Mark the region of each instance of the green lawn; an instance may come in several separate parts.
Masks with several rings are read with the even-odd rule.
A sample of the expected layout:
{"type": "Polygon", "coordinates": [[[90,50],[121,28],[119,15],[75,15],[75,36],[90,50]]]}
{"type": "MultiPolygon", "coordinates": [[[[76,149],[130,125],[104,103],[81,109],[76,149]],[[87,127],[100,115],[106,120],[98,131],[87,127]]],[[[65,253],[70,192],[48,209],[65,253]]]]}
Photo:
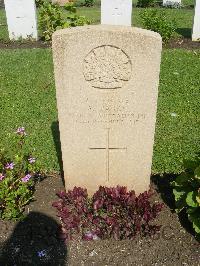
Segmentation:
{"type": "MultiPolygon", "coordinates": [[[[165,10],[170,21],[171,20],[175,20],[176,22],[177,27],[177,31],[176,35],[179,36],[191,37],[191,31],[193,23],[193,21],[194,9],[188,9],[184,8],[180,9],[158,8],[158,9],[161,13],[164,9],[165,10]]],[[[78,7],[78,14],[83,15],[87,17],[91,20],[92,24],[99,24],[100,22],[100,6],[98,0],[97,3],[94,7],[78,7]]],[[[8,35],[6,22],[5,11],[2,9],[0,9],[0,40],[8,40],[8,35]]],[[[140,15],[140,13],[144,11],[144,9],[134,7],[133,10],[132,20],[132,24],[135,26],[142,27],[140,15]]],[[[186,5],[186,6],[194,4],[194,1],[190,0],[186,0],[182,3],[186,5]]],[[[134,0],[134,4],[135,3],[137,2],[134,0]]]]}
{"type": "MultiPolygon", "coordinates": [[[[19,126],[25,126],[29,135],[28,141],[30,145],[35,151],[47,169],[59,169],[59,167],[53,134],[57,138],[56,125],[57,117],[53,71],[52,55],[50,49],[30,49],[28,50],[0,50],[0,77],[1,113],[0,120],[1,128],[0,133],[1,145],[13,149],[13,132],[19,126]]],[[[200,110],[199,106],[200,100],[200,92],[199,94],[200,80],[199,72],[200,66],[200,51],[172,50],[165,49],[162,56],[161,73],[160,80],[157,121],[152,173],[173,172],[177,172],[181,170],[183,158],[193,158],[196,152],[200,152],[200,110]]]]}
{"type": "MultiPolygon", "coordinates": [[[[158,9],[161,13],[164,9],[169,19],[170,20],[174,20],[176,24],[177,29],[176,36],[192,37],[191,36],[191,31],[193,24],[194,9],[180,9],[158,8],[158,9]]],[[[92,24],[99,24],[100,22],[100,10],[98,7],[90,8],[84,7],[80,7],[82,8],[78,8],[78,13],[87,17],[92,21],[92,24]]],[[[145,10],[141,8],[135,8],[133,9],[132,20],[132,25],[138,27],[142,27],[141,17],[140,14],[145,10]]]]}

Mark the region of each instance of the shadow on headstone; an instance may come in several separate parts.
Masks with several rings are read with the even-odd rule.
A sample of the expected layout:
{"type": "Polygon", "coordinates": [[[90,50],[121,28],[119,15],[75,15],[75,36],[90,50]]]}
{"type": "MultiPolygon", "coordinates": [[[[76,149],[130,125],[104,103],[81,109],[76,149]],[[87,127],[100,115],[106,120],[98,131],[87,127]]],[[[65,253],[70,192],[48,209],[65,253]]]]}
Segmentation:
{"type": "Polygon", "coordinates": [[[192,36],[191,29],[192,28],[178,28],[177,27],[176,32],[184,37],[184,38],[191,39],[191,34],[192,36]]]}
{"type": "Polygon", "coordinates": [[[41,213],[37,212],[30,212],[27,216],[23,221],[18,222],[11,236],[3,246],[0,258],[0,266],[27,266],[31,265],[36,266],[42,265],[55,266],[62,266],[66,265],[67,252],[65,243],[59,239],[58,233],[59,225],[55,220],[41,213]]]}
{"type": "Polygon", "coordinates": [[[61,176],[63,184],[65,187],[64,174],[63,167],[62,156],[61,145],[60,138],[59,123],[58,121],[54,121],[51,126],[52,133],[55,147],[57,155],[57,157],[59,165],[61,176]]]}

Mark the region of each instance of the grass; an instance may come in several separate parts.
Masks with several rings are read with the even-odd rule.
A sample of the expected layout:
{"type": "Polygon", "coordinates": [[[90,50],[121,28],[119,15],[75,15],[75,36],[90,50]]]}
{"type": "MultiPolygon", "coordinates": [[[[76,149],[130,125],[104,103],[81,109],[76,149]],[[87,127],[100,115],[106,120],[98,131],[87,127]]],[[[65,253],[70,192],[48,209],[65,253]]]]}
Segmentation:
{"type": "Polygon", "coordinates": [[[54,147],[54,142],[51,130],[51,124],[57,120],[54,81],[53,74],[53,66],[51,52],[47,49],[28,49],[26,50],[0,50],[0,78],[1,82],[0,87],[1,102],[0,106],[1,110],[1,117],[0,121],[1,127],[0,135],[1,143],[6,147],[11,147],[14,145],[9,145],[14,141],[12,132],[20,125],[27,127],[29,138],[27,138],[29,144],[41,158],[47,168],[58,168],[58,164],[57,160],[56,151],[54,147]]]}
{"type": "MultiPolygon", "coordinates": [[[[57,155],[58,145],[58,133],[56,127],[57,116],[53,70],[52,55],[50,49],[27,49],[22,50],[0,50],[0,77],[1,81],[0,88],[1,102],[0,106],[1,112],[0,122],[1,126],[0,136],[1,140],[1,145],[13,149],[14,134],[12,132],[19,126],[26,126],[29,136],[28,143],[35,151],[48,170],[59,170],[59,163],[57,155]],[[56,139],[56,146],[53,140],[56,139]]],[[[200,51],[172,50],[164,50],[162,56],[157,119],[156,133],[154,150],[153,165],[152,169],[153,173],[174,172],[179,172],[182,168],[182,159],[190,159],[194,157],[196,152],[200,152],[200,111],[199,107],[200,97],[199,91],[200,81],[199,75],[200,63],[200,51]]]]}
{"type": "MultiPolygon", "coordinates": [[[[169,19],[170,20],[174,20],[177,28],[176,35],[177,36],[191,37],[191,31],[193,24],[193,22],[194,10],[184,9],[181,10],[177,9],[162,8],[158,8],[158,11],[161,12],[165,9],[166,14],[169,19]]],[[[92,24],[99,24],[100,22],[100,10],[98,7],[90,8],[84,7],[80,7],[82,8],[78,8],[78,14],[83,15],[89,18],[92,22],[92,24]]],[[[138,27],[142,27],[142,23],[140,13],[144,11],[144,9],[140,8],[135,8],[134,10],[133,8],[132,21],[132,25],[138,27]]]]}
{"type": "MultiPolygon", "coordinates": [[[[177,31],[176,36],[192,37],[191,36],[191,31],[193,23],[194,9],[184,9],[186,8],[180,9],[158,8],[158,9],[161,13],[164,9],[165,10],[170,21],[171,20],[175,20],[177,27],[177,31]]],[[[99,24],[100,22],[100,8],[98,0],[96,4],[94,7],[79,7],[77,8],[78,14],[83,15],[89,18],[92,22],[92,24],[99,24]]],[[[8,35],[5,12],[3,9],[0,9],[0,40],[4,40],[5,41],[9,40],[8,35]]],[[[132,19],[132,23],[133,25],[138,27],[142,27],[141,18],[140,19],[140,14],[145,9],[139,8],[135,8],[134,6],[133,10],[132,19]]],[[[187,1],[183,1],[183,4],[187,5],[191,5],[195,3],[191,0],[185,0],[187,1]]]]}

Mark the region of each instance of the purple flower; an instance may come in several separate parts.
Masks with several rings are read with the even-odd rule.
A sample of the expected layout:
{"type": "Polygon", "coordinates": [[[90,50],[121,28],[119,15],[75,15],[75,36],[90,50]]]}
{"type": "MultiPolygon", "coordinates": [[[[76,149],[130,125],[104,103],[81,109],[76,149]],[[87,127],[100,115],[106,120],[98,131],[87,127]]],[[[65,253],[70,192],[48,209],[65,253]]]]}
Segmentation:
{"type": "Polygon", "coordinates": [[[16,132],[17,134],[23,136],[27,135],[25,131],[25,128],[23,127],[19,127],[16,132]]]}
{"type": "Polygon", "coordinates": [[[2,181],[3,180],[5,176],[1,173],[0,174],[0,181],[2,181]]]}
{"type": "Polygon", "coordinates": [[[41,257],[45,257],[46,255],[46,251],[44,250],[40,251],[38,251],[37,254],[37,256],[41,258],[41,257]]]}
{"type": "Polygon", "coordinates": [[[14,167],[15,165],[12,161],[11,163],[7,163],[5,167],[7,170],[12,170],[14,167]]]}
{"type": "Polygon", "coordinates": [[[36,159],[37,158],[30,157],[28,160],[30,164],[31,164],[35,163],[36,159]]]}
{"type": "Polygon", "coordinates": [[[85,233],[83,239],[85,240],[89,240],[87,241],[92,240],[98,240],[99,239],[97,235],[94,233],[89,231],[85,233]]]}
{"type": "Polygon", "coordinates": [[[23,183],[24,182],[25,183],[29,181],[32,176],[29,174],[28,174],[21,179],[23,183]]]}

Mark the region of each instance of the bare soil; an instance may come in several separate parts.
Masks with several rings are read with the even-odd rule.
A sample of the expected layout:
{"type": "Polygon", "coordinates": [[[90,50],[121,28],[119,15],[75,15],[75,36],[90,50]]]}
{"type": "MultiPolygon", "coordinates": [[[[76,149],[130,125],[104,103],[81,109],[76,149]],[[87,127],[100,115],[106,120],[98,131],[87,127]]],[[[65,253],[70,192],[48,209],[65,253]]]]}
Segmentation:
{"type": "Polygon", "coordinates": [[[44,42],[40,40],[36,41],[0,41],[0,49],[27,49],[42,48],[46,48],[51,47],[51,42],[44,42]]]}
{"type": "Polygon", "coordinates": [[[32,202],[26,209],[27,217],[22,222],[0,221],[0,265],[5,266],[52,265],[70,265],[74,266],[85,265],[105,266],[120,265],[135,265],[140,266],[159,265],[188,265],[196,266],[200,265],[200,244],[195,238],[189,224],[170,209],[174,206],[171,192],[169,188],[169,181],[167,178],[153,177],[152,188],[155,190],[154,201],[164,202],[165,206],[156,223],[162,225],[161,231],[152,238],[138,237],[133,241],[98,240],[90,242],[86,241],[72,241],[66,244],[58,238],[59,220],[54,209],[50,206],[56,198],[55,193],[63,188],[63,183],[61,177],[55,175],[47,178],[40,183],[36,188],[35,197],[36,201],[32,202]],[[43,254],[37,253],[43,251],[43,254]]]}
{"type": "MultiPolygon", "coordinates": [[[[51,42],[44,42],[41,40],[37,40],[39,41],[0,41],[0,49],[23,49],[42,48],[47,48],[51,47],[51,42]]],[[[200,49],[200,41],[198,42],[194,42],[190,39],[192,38],[174,38],[176,39],[172,39],[165,45],[162,46],[166,49],[179,49],[179,48],[191,50],[196,49],[200,49]]]]}

